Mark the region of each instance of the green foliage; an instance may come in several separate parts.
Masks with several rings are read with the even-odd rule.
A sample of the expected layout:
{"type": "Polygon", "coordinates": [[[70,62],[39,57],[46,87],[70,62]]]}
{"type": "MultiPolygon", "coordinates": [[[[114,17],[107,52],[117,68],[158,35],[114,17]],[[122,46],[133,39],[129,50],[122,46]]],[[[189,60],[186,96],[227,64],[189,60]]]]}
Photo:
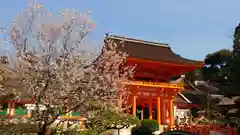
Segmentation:
{"type": "Polygon", "coordinates": [[[198,116],[197,111],[199,110],[195,109],[191,109],[191,114],[193,117],[197,117],[198,116]]]}
{"type": "Polygon", "coordinates": [[[199,68],[190,72],[185,73],[185,77],[188,78],[186,79],[192,83],[196,80],[203,80],[202,69],[203,68],[199,68]]]}
{"type": "Polygon", "coordinates": [[[211,84],[220,83],[221,85],[226,84],[232,87],[232,89],[240,86],[240,23],[235,29],[233,43],[233,51],[228,50],[224,49],[221,50],[213,53],[206,56],[205,61],[205,65],[206,65],[202,71],[204,78],[204,80],[210,83],[211,84]]]}
{"type": "Polygon", "coordinates": [[[74,135],[99,135],[96,131],[92,130],[84,130],[82,131],[78,132],[74,135]]]}
{"type": "Polygon", "coordinates": [[[205,59],[205,66],[202,71],[203,76],[205,81],[206,81],[211,84],[215,84],[218,83],[222,85],[227,85],[232,88],[230,89],[235,89],[239,87],[240,85],[240,23],[235,29],[233,43],[233,51],[224,49],[221,50],[207,55],[205,59]]]}
{"type": "MultiPolygon", "coordinates": [[[[232,87],[239,87],[240,85],[240,39],[240,25],[238,25],[235,30],[233,44],[233,51],[227,49],[223,49],[213,53],[207,55],[204,61],[205,62],[205,66],[201,71],[204,82],[205,81],[212,85],[219,84],[224,85],[228,85],[232,87]]],[[[197,76],[199,76],[198,71],[200,70],[196,70],[196,71],[187,74],[194,80],[197,76]]]]}
{"type": "Polygon", "coordinates": [[[112,130],[108,130],[103,132],[99,135],[113,135],[113,131],[112,130]]]}
{"type": "MultiPolygon", "coordinates": [[[[186,73],[186,77],[189,81],[193,82],[196,80],[204,80],[206,83],[211,85],[211,86],[219,88],[219,93],[221,93],[228,97],[230,97],[240,95],[239,86],[240,88],[240,23],[235,29],[233,43],[233,50],[223,49],[207,55],[204,61],[205,65],[203,69],[198,69],[192,72],[188,73],[186,73]]],[[[209,109],[216,111],[221,114],[221,117],[224,116],[228,117],[229,115],[233,116],[232,115],[240,118],[240,110],[236,107],[240,105],[240,102],[236,103],[234,104],[236,105],[229,106],[225,106],[227,107],[221,106],[221,107],[216,104],[220,101],[217,101],[212,100],[207,102],[210,103],[206,106],[204,106],[205,108],[209,107],[209,109]],[[239,110],[233,113],[227,113],[232,109],[236,109],[236,108],[239,110]]]]}
{"type": "Polygon", "coordinates": [[[27,134],[25,135],[32,133],[37,133],[39,131],[37,125],[25,123],[20,123],[22,124],[10,124],[6,125],[2,124],[0,126],[0,131],[1,135],[3,134],[8,135],[18,135],[27,134]]]}
{"type": "Polygon", "coordinates": [[[144,126],[140,125],[142,126],[136,126],[131,129],[131,135],[153,135],[153,132],[151,128],[147,126],[144,126]]]}
{"type": "Polygon", "coordinates": [[[156,120],[145,119],[141,122],[141,126],[150,128],[152,131],[157,131],[159,128],[159,126],[156,120]]]}
{"type": "Polygon", "coordinates": [[[230,82],[231,81],[230,74],[230,68],[232,60],[232,52],[229,50],[224,49],[213,53],[206,56],[205,61],[205,67],[202,69],[203,79],[208,82],[212,84],[219,83],[223,83],[225,84],[230,82]]]}
{"type": "Polygon", "coordinates": [[[88,124],[89,128],[98,132],[99,133],[101,133],[107,130],[111,130],[114,129],[119,130],[123,128],[128,127],[131,125],[135,125],[140,124],[140,122],[138,118],[131,115],[126,114],[122,113],[117,113],[113,111],[107,110],[102,112],[92,119],[89,119],[89,123],[88,124]]]}
{"type": "Polygon", "coordinates": [[[76,130],[71,130],[67,131],[60,131],[57,133],[51,133],[51,135],[99,135],[96,131],[90,130],[74,131],[76,130]]]}
{"type": "MultiPolygon", "coordinates": [[[[212,85],[219,88],[222,93],[229,97],[239,95],[240,93],[239,89],[240,85],[240,23],[235,29],[233,43],[233,51],[224,49],[221,50],[213,53],[206,56],[205,61],[205,66],[202,70],[202,73],[204,81],[211,85],[212,85]]],[[[220,112],[222,116],[228,117],[229,115],[233,116],[240,117],[240,113],[239,109],[235,112],[230,114],[228,110],[235,109],[239,104],[240,103],[235,103],[235,105],[223,107],[225,106],[222,106],[217,108],[218,112],[220,112]]],[[[212,102],[211,102],[211,104],[216,104],[212,102]]]]}
{"type": "Polygon", "coordinates": [[[233,54],[231,68],[230,66],[231,71],[230,73],[232,81],[232,85],[233,85],[235,89],[239,89],[237,88],[240,87],[240,24],[238,24],[238,25],[235,29],[234,35],[233,46],[233,54]]]}
{"type": "Polygon", "coordinates": [[[240,51],[239,48],[240,50],[240,40],[239,42],[240,36],[240,24],[238,24],[238,25],[235,29],[234,35],[233,46],[233,50],[234,56],[238,56],[240,51]]]}
{"type": "Polygon", "coordinates": [[[189,81],[193,82],[196,80],[203,80],[209,83],[210,84],[214,84],[219,83],[224,84],[228,84],[232,81],[231,78],[231,68],[233,60],[233,55],[232,51],[225,49],[221,49],[223,50],[220,50],[211,54],[208,54],[204,60],[205,64],[204,68],[200,69],[197,69],[191,72],[187,73],[186,72],[186,77],[187,77],[189,81]]]}
{"type": "Polygon", "coordinates": [[[226,66],[227,65],[228,65],[232,58],[232,51],[225,49],[221,49],[223,50],[220,50],[211,54],[208,54],[205,59],[205,64],[207,65],[211,64],[212,65],[219,65],[220,67],[221,68],[226,66]]]}
{"type": "Polygon", "coordinates": [[[137,119],[139,118],[134,117],[131,115],[124,114],[120,114],[113,112],[109,111],[106,111],[104,116],[101,118],[103,118],[102,123],[103,124],[107,127],[110,128],[119,128],[117,127],[122,128],[124,126],[129,126],[133,124],[138,124],[141,122],[137,119]],[[109,126],[113,124],[114,124],[114,126],[109,126]]]}
{"type": "Polygon", "coordinates": [[[240,56],[237,56],[233,58],[233,61],[231,67],[231,76],[232,82],[235,87],[240,87],[240,56]]]}

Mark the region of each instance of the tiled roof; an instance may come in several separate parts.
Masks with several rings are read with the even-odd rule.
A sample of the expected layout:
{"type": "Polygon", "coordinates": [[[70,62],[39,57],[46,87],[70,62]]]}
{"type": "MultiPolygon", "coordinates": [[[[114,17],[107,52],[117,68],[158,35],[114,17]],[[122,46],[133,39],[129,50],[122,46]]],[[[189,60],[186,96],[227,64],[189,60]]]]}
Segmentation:
{"type": "Polygon", "coordinates": [[[174,98],[174,103],[182,103],[191,104],[192,102],[182,94],[180,93],[178,93],[174,98]]]}
{"type": "Polygon", "coordinates": [[[240,96],[229,97],[223,96],[225,95],[211,94],[211,97],[219,100],[218,106],[219,105],[234,105],[236,100],[238,100],[240,97],[240,96]]]}
{"type": "Polygon", "coordinates": [[[184,58],[179,55],[175,54],[168,45],[169,44],[165,44],[154,42],[145,41],[136,39],[123,37],[117,36],[110,36],[111,39],[115,40],[116,43],[123,41],[124,41],[124,44],[122,45],[118,45],[118,47],[117,49],[123,52],[125,52],[131,57],[136,58],[140,58],[148,60],[158,61],[165,62],[178,63],[182,64],[199,65],[199,66],[204,64],[203,63],[202,61],[197,61],[184,58]]]}

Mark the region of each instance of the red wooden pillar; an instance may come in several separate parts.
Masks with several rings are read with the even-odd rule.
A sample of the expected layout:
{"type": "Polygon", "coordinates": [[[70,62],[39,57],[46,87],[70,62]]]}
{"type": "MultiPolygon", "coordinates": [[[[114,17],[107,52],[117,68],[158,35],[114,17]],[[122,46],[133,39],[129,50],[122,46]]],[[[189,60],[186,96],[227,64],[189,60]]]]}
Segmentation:
{"type": "Polygon", "coordinates": [[[145,107],[143,103],[142,105],[141,116],[141,120],[145,119],[144,118],[144,107],[145,107]]]}
{"type": "Polygon", "coordinates": [[[174,110],[173,97],[169,100],[169,122],[171,127],[175,126],[174,125],[174,110]]]}
{"type": "Polygon", "coordinates": [[[160,104],[161,108],[161,124],[165,124],[166,123],[165,120],[166,112],[164,100],[162,97],[160,102],[161,106],[160,104]]]}
{"type": "Polygon", "coordinates": [[[153,117],[152,114],[152,99],[150,98],[148,102],[149,108],[148,106],[149,112],[149,118],[151,121],[153,117]]]}
{"type": "Polygon", "coordinates": [[[84,129],[85,129],[85,121],[83,120],[81,120],[81,128],[84,129]]]}
{"type": "Polygon", "coordinates": [[[11,116],[14,114],[15,108],[14,110],[15,106],[15,103],[11,101],[11,102],[8,103],[8,115],[11,116]]]}
{"type": "Polygon", "coordinates": [[[169,109],[170,111],[169,106],[169,100],[170,99],[166,98],[164,103],[165,107],[165,114],[164,119],[165,117],[165,124],[169,124],[169,117],[170,113],[169,109]]]}
{"type": "Polygon", "coordinates": [[[137,89],[133,88],[132,93],[132,115],[136,116],[136,90],[137,89]]]}
{"type": "Polygon", "coordinates": [[[159,112],[163,110],[160,109],[161,107],[160,95],[158,95],[157,100],[157,121],[160,126],[161,124],[161,112],[159,112]]]}

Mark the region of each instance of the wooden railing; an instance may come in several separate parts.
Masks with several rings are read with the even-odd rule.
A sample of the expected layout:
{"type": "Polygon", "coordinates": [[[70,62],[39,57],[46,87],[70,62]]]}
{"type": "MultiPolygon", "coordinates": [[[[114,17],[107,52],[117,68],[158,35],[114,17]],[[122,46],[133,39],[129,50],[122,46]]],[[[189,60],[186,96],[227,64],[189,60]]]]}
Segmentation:
{"type": "Polygon", "coordinates": [[[165,128],[164,131],[177,130],[185,131],[188,132],[199,135],[210,135],[210,133],[211,131],[218,132],[228,135],[238,135],[237,129],[227,126],[213,125],[192,125],[190,126],[181,125],[171,128],[165,128]]]}
{"type": "Polygon", "coordinates": [[[152,87],[165,88],[172,88],[179,89],[183,89],[183,84],[178,84],[164,83],[151,82],[139,81],[128,81],[123,83],[127,85],[140,86],[152,87]]]}

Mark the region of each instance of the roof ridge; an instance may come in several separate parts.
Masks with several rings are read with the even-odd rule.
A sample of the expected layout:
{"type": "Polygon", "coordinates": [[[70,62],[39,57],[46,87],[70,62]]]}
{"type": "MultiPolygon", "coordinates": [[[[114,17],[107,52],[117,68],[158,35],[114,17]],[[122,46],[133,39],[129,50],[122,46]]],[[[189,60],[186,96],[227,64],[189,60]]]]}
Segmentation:
{"type": "Polygon", "coordinates": [[[201,92],[202,93],[201,89],[200,91],[199,89],[200,88],[198,88],[193,84],[190,82],[184,77],[183,80],[186,84],[187,82],[187,86],[188,85],[192,88],[196,90],[197,92],[201,92]]]}
{"type": "Polygon", "coordinates": [[[179,91],[178,95],[179,93],[180,97],[188,103],[191,104],[193,102],[191,101],[185,96],[181,93],[179,91]]]}
{"type": "Polygon", "coordinates": [[[170,46],[166,43],[153,42],[151,41],[141,40],[139,39],[126,37],[114,35],[110,35],[110,38],[116,39],[123,40],[131,42],[140,43],[151,45],[165,47],[170,48],[170,46]]]}

